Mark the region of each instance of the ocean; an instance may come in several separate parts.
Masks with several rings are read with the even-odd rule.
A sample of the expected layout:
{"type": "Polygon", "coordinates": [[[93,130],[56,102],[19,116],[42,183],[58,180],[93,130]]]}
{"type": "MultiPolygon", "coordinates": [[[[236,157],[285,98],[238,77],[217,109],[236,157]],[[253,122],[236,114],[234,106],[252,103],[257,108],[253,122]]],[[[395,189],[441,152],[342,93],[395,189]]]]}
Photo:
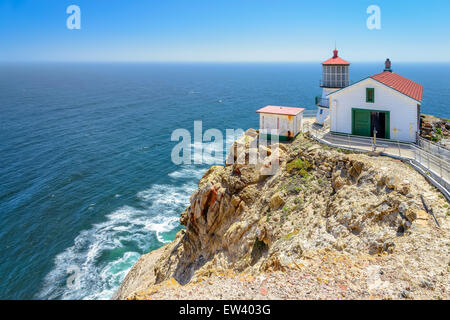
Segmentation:
{"type": "MultiPolygon", "coordinates": [[[[148,64],[138,63],[18,63],[0,65],[0,267],[0,299],[107,299],[111,297],[128,271],[141,255],[160,247],[173,239],[180,229],[179,216],[189,202],[189,198],[209,164],[195,165],[174,165],[171,160],[171,151],[177,142],[170,141],[174,129],[186,129],[193,133],[194,120],[202,120],[203,130],[215,128],[219,130],[258,127],[258,116],[254,111],[268,104],[302,107],[314,110],[314,97],[320,94],[321,67],[319,63],[278,63],[259,64],[231,63],[227,64],[197,63],[148,64]],[[77,281],[70,282],[75,274],[77,281]]],[[[422,112],[449,118],[450,84],[450,64],[393,64],[394,71],[425,86],[422,112]]],[[[351,80],[356,81],[383,70],[382,60],[379,64],[354,63],[349,71],[351,80]]]]}

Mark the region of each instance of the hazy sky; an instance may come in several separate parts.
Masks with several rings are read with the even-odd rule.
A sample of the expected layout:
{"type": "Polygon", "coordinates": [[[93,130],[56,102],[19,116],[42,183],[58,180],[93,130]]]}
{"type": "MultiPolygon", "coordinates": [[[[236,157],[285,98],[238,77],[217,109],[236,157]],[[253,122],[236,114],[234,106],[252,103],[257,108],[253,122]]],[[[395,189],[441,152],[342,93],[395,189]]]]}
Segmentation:
{"type": "Polygon", "coordinates": [[[335,41],[342,57],[351,61],[383,61],[387,57],[396,62],[407,61],[450,61],[450,2],[446,0],[409,1],[397,0],[382,1],[378,0],[328,0],[312,1],[288,0],[0,0],[0,61],[233,61],[319,61],[330,57],[335,41]],[[66,26],[67,15],[66,8],[73,3],[81,8],[81,30],[69,30],[66,26]],[[369,16],[366,12],[369,5],[378,5],[381,9],[381,30],[369,30],[365,23],[369,16]]]}

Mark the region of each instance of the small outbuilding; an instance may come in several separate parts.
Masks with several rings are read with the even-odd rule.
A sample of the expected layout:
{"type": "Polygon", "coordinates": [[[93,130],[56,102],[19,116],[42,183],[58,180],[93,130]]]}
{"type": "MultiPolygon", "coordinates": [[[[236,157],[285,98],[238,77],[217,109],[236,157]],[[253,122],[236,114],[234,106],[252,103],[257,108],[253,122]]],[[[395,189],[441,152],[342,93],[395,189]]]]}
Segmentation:
{"type": "Polygon", "coordinates": [[[267,106],[263,108],[255,111],[260,114],[260,134],[270,139],[275,131],[280,141],[285,141],[294,138],[302,129],[302,124],[304,108],[277,106],[267,106]]]}

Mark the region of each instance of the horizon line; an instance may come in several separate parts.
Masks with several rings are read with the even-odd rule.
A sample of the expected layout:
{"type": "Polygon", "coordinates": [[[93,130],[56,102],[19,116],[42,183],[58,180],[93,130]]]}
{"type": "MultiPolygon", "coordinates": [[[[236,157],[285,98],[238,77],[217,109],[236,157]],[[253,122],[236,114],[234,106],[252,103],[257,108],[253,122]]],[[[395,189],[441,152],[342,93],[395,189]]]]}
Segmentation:
{"type": "MultiPolygon", "coordinates": [[[[11,63],[131,63],[129,64],[138,63],[147,63],[176,64],[198,63],[199,64],[219,63],[227,64],[234,63],[238,64],[249,63],[278,63],[315,63],[320,64],[324,61],[314,60],[294,60],[290,61],[276,60],[228,60],[0,60],[0,64],[11,63]]],[[[401,61],[391,61],[394,63],[450,63],[450,60],[446,61],[428,61],[406,60],[401,61]]],[[[350,64],[359,63],[380,63],[384,64],[384,60],[355,60],[350,64]]]]}

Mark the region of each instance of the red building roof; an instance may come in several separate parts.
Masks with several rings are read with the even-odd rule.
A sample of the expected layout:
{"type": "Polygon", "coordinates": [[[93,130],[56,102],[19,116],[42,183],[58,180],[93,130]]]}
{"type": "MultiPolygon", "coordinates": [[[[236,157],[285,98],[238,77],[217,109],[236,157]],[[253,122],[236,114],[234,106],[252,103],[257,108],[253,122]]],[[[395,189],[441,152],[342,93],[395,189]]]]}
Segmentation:
{"type": "Polygon", "coordinates": [[[267,106],[263,108],[256,111],[258,113],[277,114],[282,115],[295,116],[304,111],[306,109],[302,108],[289,107],[277,106],[267,106]]]}
{"type": "Polygon", "coordinates": [[[422,101],[423,93],[423,86],[402,76],[392,72],[386,71],[385,72],[371,76],[371,78],[386,85],[418,101],[422,101]]]}
{"type": "Polygon", "coordinates": [[[338,56],[338,50],[335,49],[333,52],[334,53],[333,57],[322,63],[322,65],[349,65],[351,64],[338,56]]]}

